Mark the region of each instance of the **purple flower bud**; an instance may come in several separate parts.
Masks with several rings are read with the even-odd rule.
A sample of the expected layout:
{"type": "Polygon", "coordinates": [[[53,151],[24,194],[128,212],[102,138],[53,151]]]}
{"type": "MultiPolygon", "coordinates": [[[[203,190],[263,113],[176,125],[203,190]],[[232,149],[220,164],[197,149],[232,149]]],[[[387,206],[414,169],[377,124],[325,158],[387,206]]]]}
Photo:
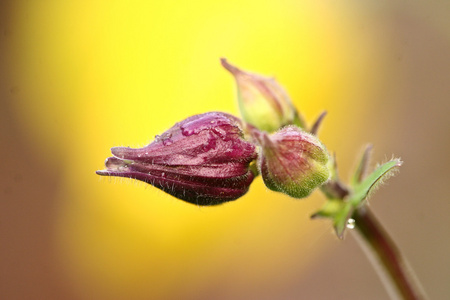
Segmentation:
{"type": "Polygon", "coordinates": [[[266,186],[272,190],[284,193],[295,198],[302,198],[306,197],[315,189],[327,181],[330,175],[330,172],[327,166],[329,156],[325,148],[316,137],[294,126],[289,126],[283,128],[270,136],[263,132],[252,132],[256,139],[261,146],[262,152],[258,159],[258,165],[263,179],[266,186]]]}
{"type": "Polygon", "coordinates": [[[97,171],[97,175],[126,177],[144,181],[182,200],[199,205],[213,205],[237,199],[246,193],[254,177],[249,165],[257,157],[255,146],[243,138],[242,125],[239,119],[228,114],[217,112],[211,112],[190,117],[176,124],[148,145],[142,148],[136,149],[125,147],[115,147],[110,150],[114,156],[107,159],[105,163],[107,170],[97,171]]]}

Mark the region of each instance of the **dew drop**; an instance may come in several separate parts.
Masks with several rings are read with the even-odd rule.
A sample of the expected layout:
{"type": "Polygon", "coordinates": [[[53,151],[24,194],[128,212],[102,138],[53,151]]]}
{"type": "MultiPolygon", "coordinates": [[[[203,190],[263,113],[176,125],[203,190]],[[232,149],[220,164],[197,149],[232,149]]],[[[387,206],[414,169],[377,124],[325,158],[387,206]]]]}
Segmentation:
{"type": "Polygon", "coordinates": [[[172,144],[173,142],[173,140],[169,138],[167,138],[162,141],[164,146],[167,146],[172,144]]]}
{"type": "Polygon", "coordinates": [[[230,121],[226,117],[217,113],[211,113],[208,117],[214,118],[213,120],[209,120],[204,117],[198,118],[181,125],[181,133],[185,136],[190,136],[195,134],[199,134],[201,131],[208,130],[214,130],[219,127],[224,126],[230,126],[230,121]]]}
{"type": "Polygon", "coordinates": [[[165,177],[165,172],[162,172],[161,175],[161,177],[165,177]]]}
{"type": "Polygon", "coordinates": [[[354,229],[355,227],[355,220],[351,218],[349,219],[348,220],[346,226],[346,228],[350,229],[354,229]]]}

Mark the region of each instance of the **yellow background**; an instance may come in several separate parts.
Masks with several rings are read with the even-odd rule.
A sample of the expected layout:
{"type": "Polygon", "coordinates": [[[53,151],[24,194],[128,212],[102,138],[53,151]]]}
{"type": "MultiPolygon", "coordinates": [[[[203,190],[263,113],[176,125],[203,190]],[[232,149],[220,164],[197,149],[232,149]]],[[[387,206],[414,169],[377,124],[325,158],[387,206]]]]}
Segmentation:
{"type": "Polygon", "coordinates": [[[318,193],[305,200],[295,200],[265,189],[260,178],[256,179],[247,195],[231,203],[216,207],[202,208],[179,201],[150,186],[124,179],[101,178],[94,173],[101,168],[111,146],[143,146],[176,122],[194,114],[215,110],[237,114],[234,81],[220,65],[219,58],[224,57],[244,69],[267,75],[275,75],[310,123],[323,110],[329,111],[320,136],[331,151],[336,151],[343,178],[347,177],[353,165],[353,158],[366,142],[375,142],[377,161],[395,154],[406,161],[401,173],[372,200],[374,208],[405,250],[429,294],[438,298],[450,292],[442,278],[449,278],[448,235],[449,222],[443,207],[450,208],[442,184],[449,177],[442,169],[449,161],[448,122],[444,116],[448,108],[449,36],[448,5],[437,0],[431,5],[360,1],[56,1],[6,1],[1,12],[2,88],[2,156],[4,160],[1,203],[2,261],[0,291],[10,299],[213,299],[318,299],[324,297],[378,299],[387,296],[376,276],[350,236],[343,242],[337,241],[327,221],[309,221],[309,216],[321,206],[323,199],[318,193]],[[440,279],[431,276],[440,269],[440,279]]]}

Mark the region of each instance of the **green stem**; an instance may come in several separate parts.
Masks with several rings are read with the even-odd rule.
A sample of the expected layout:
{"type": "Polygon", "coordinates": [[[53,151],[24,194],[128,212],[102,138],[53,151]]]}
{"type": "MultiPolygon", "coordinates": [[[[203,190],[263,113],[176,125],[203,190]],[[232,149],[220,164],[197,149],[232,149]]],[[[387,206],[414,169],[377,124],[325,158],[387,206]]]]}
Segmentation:
{"type": "Polygon", "coordinates": [[[398,299],[409,299],[413,300],[420,299],[425,299],[425,294],[416,280],[411,271],[408,267],[405,260],[390,237],[366,206],[358,209],[353,213],[352,217],[355,221],[356,228],[362,237],[361,246],[365,249],[369,259],[375,264],[375,268],[378,272],[390,295],[398,299]],[[362,242],[366,242],[365,246],[362,242]]]}

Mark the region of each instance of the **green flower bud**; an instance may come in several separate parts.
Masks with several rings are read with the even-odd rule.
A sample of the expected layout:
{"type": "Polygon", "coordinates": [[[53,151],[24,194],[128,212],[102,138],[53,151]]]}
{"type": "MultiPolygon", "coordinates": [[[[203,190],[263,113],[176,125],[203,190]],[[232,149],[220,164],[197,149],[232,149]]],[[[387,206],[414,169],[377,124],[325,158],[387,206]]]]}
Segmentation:
{"type": "Polygon", "coordinates": [[[328,152],[320,141],[314,136],[294,126],[287,126],[273,134],[269,135],[263,132],[254,132],[254,135],[261,147],[261,152],[258,159],[258,166],[264,182],[268,188],[275,191],[282,192],[294,198],[303,198],[308,196],[316,188],[320,186],[328,180],[330,176],[330,171],[327,165],[329,158],[328,152]]]}
{"type": "Polygon", "coordinates": [[[304,123],[297,112],[289,97],[282,87],[276,82],[274,78],[270,78],[246,72],[228,63],[225,59],[221,59],[222,64],[235,78],[237,85],[239,107],[242,117],[247,123],[251,124],[260,130],[269,132],[273,132],[286,125],[290,125],[294,124],[304,128],[304,123]]]}

